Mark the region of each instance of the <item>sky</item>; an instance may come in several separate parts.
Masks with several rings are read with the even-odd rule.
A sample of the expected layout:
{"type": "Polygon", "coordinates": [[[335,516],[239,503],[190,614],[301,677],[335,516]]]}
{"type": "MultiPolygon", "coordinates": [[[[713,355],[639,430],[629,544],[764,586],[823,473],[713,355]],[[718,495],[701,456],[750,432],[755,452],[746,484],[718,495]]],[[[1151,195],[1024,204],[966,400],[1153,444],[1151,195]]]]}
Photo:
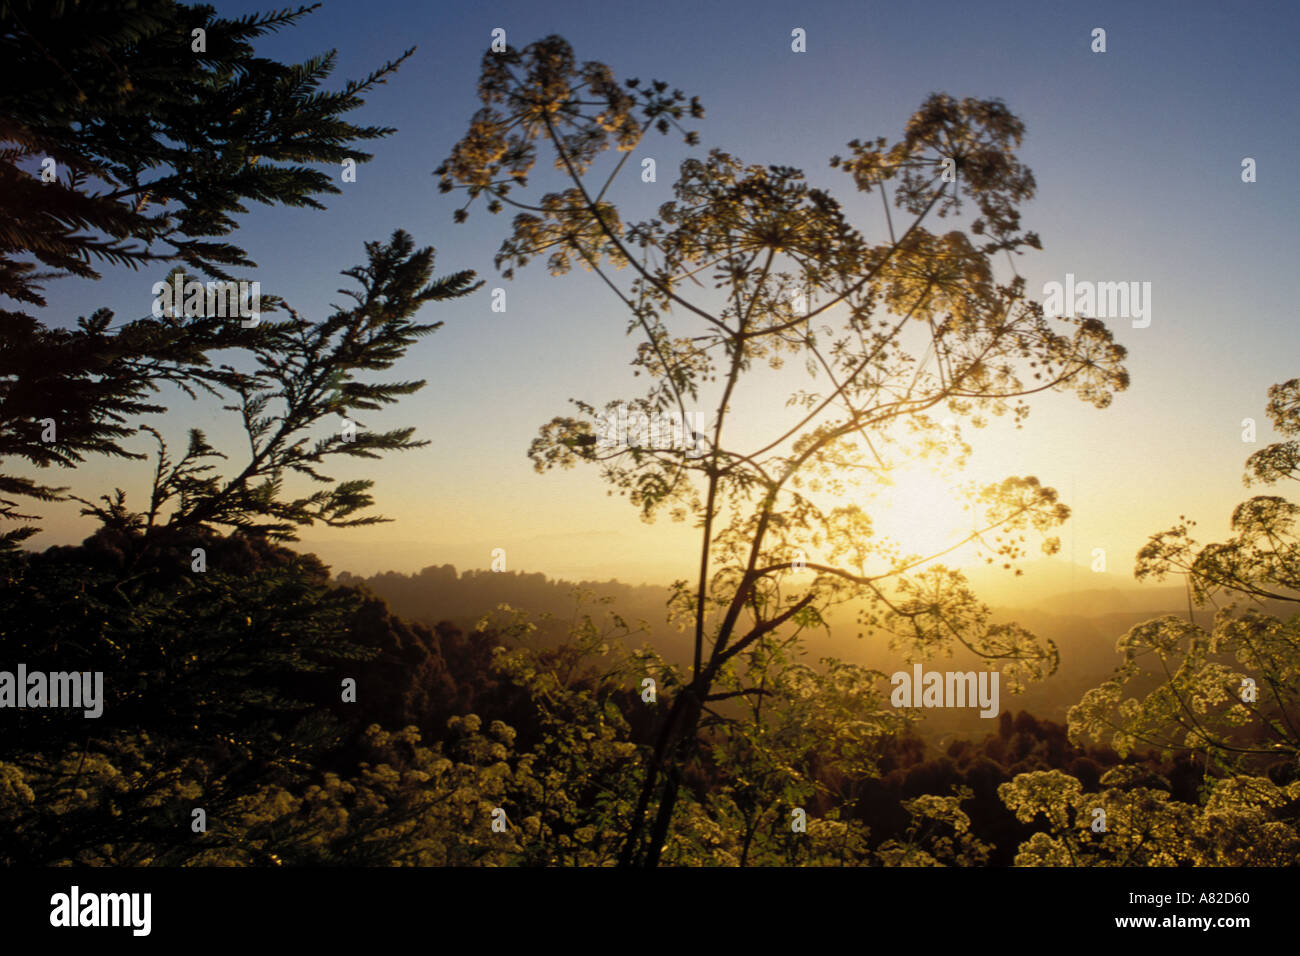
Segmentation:
{"type": "MultiPolygon", "coordinates": [[[[1028,129],[1019,156],[1037,178],[1037,196],[1023,207],[1024,222],[1044,243],[1016,262],[1032,295],[1065,278],[1151,283],[1151,324],[1109,323],[1128,352],[1132,386],[1102,411],[1055,392],[1035,398],[1023,430],[1001,423],[972,434],[971,477],[1033,476],[1058,489],[1074,515],[1062,533],[1063,560],[1089,566],[1102,548],[1110,573],[1129,574],[1136,549],[1183,514],[1197,518],[1206,537],[1222,534],[1232,506],[1247,495],[1240,478],[1245,457],[1273,438],[1264,414],[1266,387],[1300,374],[1295,279],[1300,67],[1291,45],[1300,21],[1295,3],[925,3],[653,2],[327,2],[299,25],[258,43],[261,54],[299,61],[333,48],[340,54],[331,89],[418,44],[417,54],[350,119],[398,128],[394,135],[365,147],[375,155],[322,211],[254,207],[242,220],[238,241],[259,265],[252,275],[307,316],[324,317],[365,241],[386,238],[398,227],[437,249],[437,274],[473,268],[486,285],[469,298],[427,307],[420,318],[446,324],[412,349],[391,377],[428,379],[428,387],[367,426],[415,425],[427,448],[331,471],[335,478],[372,477],[379,512],[397,520],[370,529],[303,529],[300,546],[351,572],[414,571],[432,563],[485,568],[503,547],[508,569],[566,578],[661,583],[692,574],[696,531],[664,519],[648,527],[625,500],[609,496],[594,467],[537,474],[525,454],[539,427],[579,398],[598,404],[643,392],[628,366],[635,346],[617,302],[590,273],[551,277],[539,261],[506,282],[491,263],[509,220],[477,211],[464,225],[451,222],[462,196],[439,194],[433,170],[464,132],[476,108],[479,61],[498,27],[513,47],[556,33],[570,41],[578,59],[604,61],[620,77],[659,78],[700,98],[706,110],[695,155],[720,146],[749,163],[795,165],[869,222],[868,203],[828,162],[850,139],[897,135],[929,93],[1002,98],[1028,129]],[[1245,417],[1258,423],[1257,444],[1241,440],[1245,417]],[[506,289],[506,312],[490,309],[494,288],[506,289]],[[806,31],[806,53],[791,51],[793,29],[806,31]],[[1241,181],[1245,157],[1255,159],[1257,181],[1241,181]],[[1091,50],[1095,28],[1106,30],[1106,52],[1091,50]]],[[[104,304],[124,319],[148,315],[155,275],[106,267],[101,283],[66,279],[48,286],[45,321],[64,325],[104,304]]],[[[633,154],[657,159],[658,181],[619,180],[626,218],[649,213],[670,197],[674,168],[689,153],[677,137],[649,136],[633,154]]],[[[150,465],[97,460],[56,479],[87,498],[121,487],[142,507],[150,465]]],[[[240,447],[228,412],[179,398],[161,424],[176,441],[197,424],[221,447],[240,447]]],[[[44,530],[29,547],[77,542],[94,529],[74,503],[44,507],[44,530]]],[[[268,9],[261,4],[216,0],[225,17],[268,9]]]]}

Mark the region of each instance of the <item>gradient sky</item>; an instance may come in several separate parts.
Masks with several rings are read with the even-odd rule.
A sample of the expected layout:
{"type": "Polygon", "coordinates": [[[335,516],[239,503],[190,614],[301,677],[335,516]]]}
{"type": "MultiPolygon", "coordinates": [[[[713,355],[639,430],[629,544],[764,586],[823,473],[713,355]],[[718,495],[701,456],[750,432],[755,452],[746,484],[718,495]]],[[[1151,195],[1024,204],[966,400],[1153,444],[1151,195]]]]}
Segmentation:
{"type": "MultiPolygon", "coordinates": [[[[260,268],[252,275],[310,317],[324,317],[345,269],[361,261],[363,243],[403,228],[438,250],[437,273],[474,268],[488,283],[474,296],[421,313],[446,325],[412,350],[393,378],[424,377],[429,387],[367,426],[415,425],[432,446],[378,463],[348,463],[329,472],[337,478],[372,477],[379,508],[396,523],[355,530],[303,529],[301,543],[341,571],[415,570],[432,563],[486,568],[492,548],[506,547],[508,568],[562,577],[662,582],[691,573],[695,544],[688,525],[642,525],[630,504],[606,494],[594,468],[536,475],[524,453],[541,423],[570,411],[569,397],[600,403],[642,393],[627,364],[634,349],[616,300],[588,273],[551,278],[537,262],[508,284],[495,275],[491,259],[509,223],[478,210],[465,225],[452,225],[460,194],[439,195],[433,173],[476,110],[479,61],[497,26],[515,47],[556,32],[570,41],[578,58],[604,61],[621,77],[660,78],[702,99],[698,155],[716,145],[750,163],[796,165],[855,210],[871,204],[826,162],[853,138],[896,136],[929,92],[1003,99],[1028,127],[1021,155],[1039,185],[1023,216],[1045,247],[1017,261],[1032,294],[1063,277],[1152,282],[1151,327],[1110,322],[1129,354],[1132,387],[1100,412],[1063,393],[1038,397],[1024,430],[996,427],[971,434],[976,477],[1033,474],[1059,489],[1075,516],[1062,535],[1067,558],[1088,565],[1093,548],[1106,548],[1110,570],[1128,574],[1137,547],[1186,512],[1214,535],[1241,497],[1242,462],[1256,448],[1241,441],[1241,419],[1256,418],[1261,445],[1272,438],[1263,413],[1267,385],[1300,375],[1294,274],[1297,249],[1298,62],[1292,47],[1300,19],[1295,3],[924,3],[654,2],[332,3],[265,43],[258,52],[295,61],[336,47],[341,55],[332,87],[418,44],[417,53],[353,120],[398,127],[323,212],[256,207],[237,236],[260,268]],[[1239,164],[1248,155],[1258,162],[1258,182],[1242,184],[1239,164]],[[507,313],[490,311],[490,289],[507,288],[507,313]],[[805,28],[809,52],[791,53],[790,33],[805,28]],[[1107,53],[1090,52],[1090,32],[1107,30],[1107,53]]],[[[123,319],[147,315],[156,275],[109,269],[99,284],[66,279],[49,285],[46,321],[62,324],[107,304],[123,319]]],[[[657,158],[658,183],[620,180],[628,219],[670,198],[676,165],[686,153],[678,138],[652,135],[633,154],[657,158]]],[[[120,484],[142,508],[150,466],[94,460],[74,473],[44,476],[91,498],[120,484]]],[[[163,428],[179,442],[185,428],[201,424],[221,448],[239,449],[230,414],[180,399],[163,428]]],[[[77,542],[94,528],[67,504],[43,508],[45,531],[28,546],[77,542]]],[[[262,4],[218,1],[223,16],[267,9],[262,4]]]]}

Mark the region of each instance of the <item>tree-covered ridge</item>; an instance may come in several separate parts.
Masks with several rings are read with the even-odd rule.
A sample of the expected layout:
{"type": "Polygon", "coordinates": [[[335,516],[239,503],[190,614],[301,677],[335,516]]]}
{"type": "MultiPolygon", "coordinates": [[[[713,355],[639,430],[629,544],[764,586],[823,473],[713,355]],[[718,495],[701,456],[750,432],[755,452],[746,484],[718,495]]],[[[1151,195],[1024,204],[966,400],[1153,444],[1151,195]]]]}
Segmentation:
{"type": "MultiPolygon", "coordinates": [[[[131,692],[112,699],[90,734],[69,735],[67,717],[34,710],[6,728],[0,769],[5,863],[212,864],[612,865],[635,803],[636,753],[653,740],[652,712],[680,688],[661,681],[657,704],[644,701],[640,675],[667,673],[649,648],[637,656],[611,652],[628,629],[607,605],[579,605],[576,629],[562,647],[535,645],[533,621],[508,615],[471,632],[407,624],[362,589],[331,586],[320,562],[244,536],[203,534],[141,562],[142,535],[105,529],[82,545],[6,559],[4,622],[51,614],[47,641],[10,625],[0,639],[30,661],[70,664],[68,646],[99,646],[77,666],[102,667],[131,692]],[[189,543],[205,545],[221,572],[177,574],[189,543]],[[343,674],[357,680],[357,703],[342,703],[338,689],[343,674]],[[192,833],[189,812],[204,807],[208,832],[192,833]],[[132,567],[129,605],[119,597],[124,571],[132,567]],[[490,827],[497,809],[511,822],[503,834],[490,827]]],[[[1004,712],[994,733],[933,750],[883,696],[875,673],[833,662],[788,668],[759,713],[705,736],[704,757],[687,779],[663,862],[676,865],[1272,864],[1293,862],[1297,838],[1297,785],[1284,772],[1257,778],[1210,772],[1196,756],[1073,742],[1064,726],[1004,712]],[[807,831],[791,831],[790,812],[806,811],[807,831]],[[1104,834],[1089,829],[1098,807],[1107,813],[1104,834]]]]}

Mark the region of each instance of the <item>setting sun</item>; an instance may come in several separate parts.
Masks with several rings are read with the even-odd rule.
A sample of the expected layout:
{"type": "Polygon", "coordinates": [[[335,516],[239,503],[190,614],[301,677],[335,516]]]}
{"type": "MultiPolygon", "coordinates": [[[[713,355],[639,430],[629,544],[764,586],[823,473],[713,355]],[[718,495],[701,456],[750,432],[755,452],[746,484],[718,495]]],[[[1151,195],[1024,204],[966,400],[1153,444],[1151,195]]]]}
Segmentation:
{"type": "MultiPolygon", "coordinates": [[[[969,536],[978,515],[966,506],[961,479],[941,475],[923,463],[912,463],[891,473],[872,494],[868,509],[879,534],[893,539],[907,553],[928,557],[945,551],[969,536]]],[[[970,546],[966,545],[943,557],[950,563],[959,563],[958,559],[967,556],[970,546]]]]}

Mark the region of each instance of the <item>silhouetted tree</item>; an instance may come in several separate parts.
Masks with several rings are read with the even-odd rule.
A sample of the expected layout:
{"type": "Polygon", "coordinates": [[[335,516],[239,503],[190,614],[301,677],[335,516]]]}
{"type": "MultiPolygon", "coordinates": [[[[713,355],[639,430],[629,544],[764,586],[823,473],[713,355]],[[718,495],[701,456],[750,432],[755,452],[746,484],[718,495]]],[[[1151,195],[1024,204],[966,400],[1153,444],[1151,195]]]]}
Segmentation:
{"type": "MultiPolygon", "coordinates": [[[[1096,318],[1049,319],[1016,275],[995,277],[994,256],[1039,247],[1038,236],[1021,228],[1018,204],[1033,195],[1034,179],[1014,156],[1024,128],[1000,101],[931,96],[909,122],[900,141],[852,141],[848,159],[832,158],[862,192],[877,192],[913,219],[875,244],[851,225],[838,202],[790,167],[746,165],[721,149],[683,162],[671,199],[647,222],[624,224],[611,197],[616,178],[649,130],[684,132],[680,122],[704,115],[698,101],[662,82],[618,81],[604,63],[578,63],[565,40],[552,36],[521,49],[485,53],[479,89],[483,105],[438,172],[443,190],[465,189],[467,206],[484,199],[490,212],[516,211],[496,261],[505,276],[543,254],[553,274],[580,264],[595,271],[625,308],[638,341],[633,367],[653,382],[645,398],[604,407],[575,401],[581,417],[557,417],[544,427],[529,452],[538,470],[590,461],[649,518],[664,510],[701,528],[698,570],[694,583],[678,582],[677,609],[693,630],[693,666],[664,710],[620,861],[654,865],[665,847],[687,765],[698,756],[698,728],[725,668],[734,667],[749,683],[726,694],[756,695],[764,688],[763,647],[785,631],[818,627],[828,605],[855,598],[869,602],[866,625],[892,632],[909,654],[961,644],[1003,667],[1011,686],[1054,668],[1055,649],[1017,626],[995,625],[959,574],[874,537],[869,516],[850,496],[896,464],[903,453],[963,452],[961,435],[930,416],[938,409],[980,425],[982,413],[1024,415],[1027,395],[1065,389],[1099,407],[1127,383],[1122,350],[1096,318]],[[743,389],[767,385],[754,371],[761,362],[777,368],[789,354],[825,384],[791,396],[792,415],[748,448],[734,443],[735,408],[743,389]],[[624,441],[612,424],[617,412],[691,423],[687,409],[702,404],[712,412],[704,433],[666,441],[647,425],[632,425],[624,441]],[[569,182],[564,190],[525,196],[542,146],[569,182]],[[929,232],[925,220],[960,213],[965,202],[976,207],[967,231],[929,232]],[[595,166],[611,147],[622,155],[607,172],[595,166]],[[716,292],[694,293],[709,276],[716,292]]],[[[1022,553],[1020,530],[1048,530],[1069,514],[1053,490],[1026,476],[985,488],[977,502],[987,518],[973,534],[1008,565],[1022,553]]]]}
{"type": "MultiPolygon", "coordinates": [[[[1201,546],[1191,536],[1195,522],[1183,517],[1177,526],[1152,536],[1138,554],[1135,574],[1139,579],[1177,574],[1185,577],[1189,595],[1188,619],[1170,615],[1135,626],[1117,644],[1124,661],[1111,679],[1089,693],[1069,714],[1071,733],[1081,739],[1105,740],[1122,753],[1144,746],[1200,755],[1214,774],[1274,773],[1280,781],[1296,779],[1296,759],[1300,752],[1300,615],[1291,612],[1300,602],[1300,542],[1295,528],[1300,506],[1280,495],[1256,495],[1234,508],[1229,539],[1201,546]],[[1191,616],[1191,603],[1217,608],[1212,628],[1206,631],[1191,616]],[[1136,706],[1125,700],[1125,689],[1145,684],[1149,687],[1136,706]],[[1287,617],[1270,613],[1265,600],[1287,617]],[[1152,673],[1160,682],[1150,688],[1152,673]],[[1249,602],[1238,611],[1236,601],[1249,602]]],[[[1248,458],[1246,484],[1300,480],[1300,378],[1269,388],[1268,414],[1282,438],[1248,458]]]]}
{"type": "MultiPolygon", "coordinates": [[[[294,65],[255,55],[253,41],[296,23],[315,6],[226,20],[209,6],[154,0],[128,3],[0,1],[0,276],[0,294],[29,305],[43,306],[42,284],[58,276],[98,277],[95,260],[134,267],[180,262],[193,271],[230,279],[229,269],[256,265],[230,237],[247,202],[323,208],[318,196],[339,192],[331,173],[314,167],[369,160],[355,144],[390,134],[391,128],[355,125],[344,120],[412,51],[332,93],[319,88],[334,69],[334,52],[294,65]]],[[[152,396],[164,382],[192,390],[251,385],[231,367],[212,368],[207,355],[218,349],[268,347],[268,329],[203,315],[182,323],[144,319],[113,328],[113,312],[100,308],[68,330],[19,311],[0,311],[0,459],[21,459],[37,466],[76,466],[90,453],[139,458],[122,443],[138,431],[140,415],[165,410],[152,396]]],[[[18,499],[59,500],[63,488],[0,472],[0,517],[25,520],[18,499]]],[[[10,545],[37,532],[29,525],[0,534],[10,545]]],[[[267,295],[263,309],[273,311],[276,297],[267,295]]]]}
{"type": "MultiPolygon", "coordinates": [[[[1137,578],[1183,574],[1188,588],[1188,617],[1166,616],[1135,626],[1117,642],[1122,661],[1113,676],[1068,711],[1069,734],[1077,742],[1093,740],[1109,743],[1123,758],[1142,748],[1156,750],[1171,766],[1157,767],[1152,760],[1109,768],[1096,781],[1089,771],[1040,770],[1019,775],[999,789],[1004,802],[1024,821],[1044,818],[1049,825],[1020,846],[1015,862],[1025,865],[1125,864],[1130,865],[1293,865],[1300,856],[1300,782],[1295,769],[1300,747],[1300,615],[1288,612],[1285,618],[1269,613],[1263,602],[1286,609],[1300,603],[1300,545],[1294,529],[1300,506],[1277,494],[1250,498],[1234,509],[1228,540],[1200,546],[1190,535],[1195,522],[1185,518],[1169,530],[1153,535],[1137,555],[1137,578]],[[1195,621],[1191,603],[1217,608],[1209,631],[1195,621]],[[1105,828],[1099,832],[1086,823],[1099,809],[1105,812],[1105,828]],[[1250,602],[1239,611],[1233,600],[1250,602]]],[[[1246,484],[1300,479],[1300,379],[1269,388],[1268,414],[1283,439],[1252,455],[1247,462],[1246,484]]]]}

